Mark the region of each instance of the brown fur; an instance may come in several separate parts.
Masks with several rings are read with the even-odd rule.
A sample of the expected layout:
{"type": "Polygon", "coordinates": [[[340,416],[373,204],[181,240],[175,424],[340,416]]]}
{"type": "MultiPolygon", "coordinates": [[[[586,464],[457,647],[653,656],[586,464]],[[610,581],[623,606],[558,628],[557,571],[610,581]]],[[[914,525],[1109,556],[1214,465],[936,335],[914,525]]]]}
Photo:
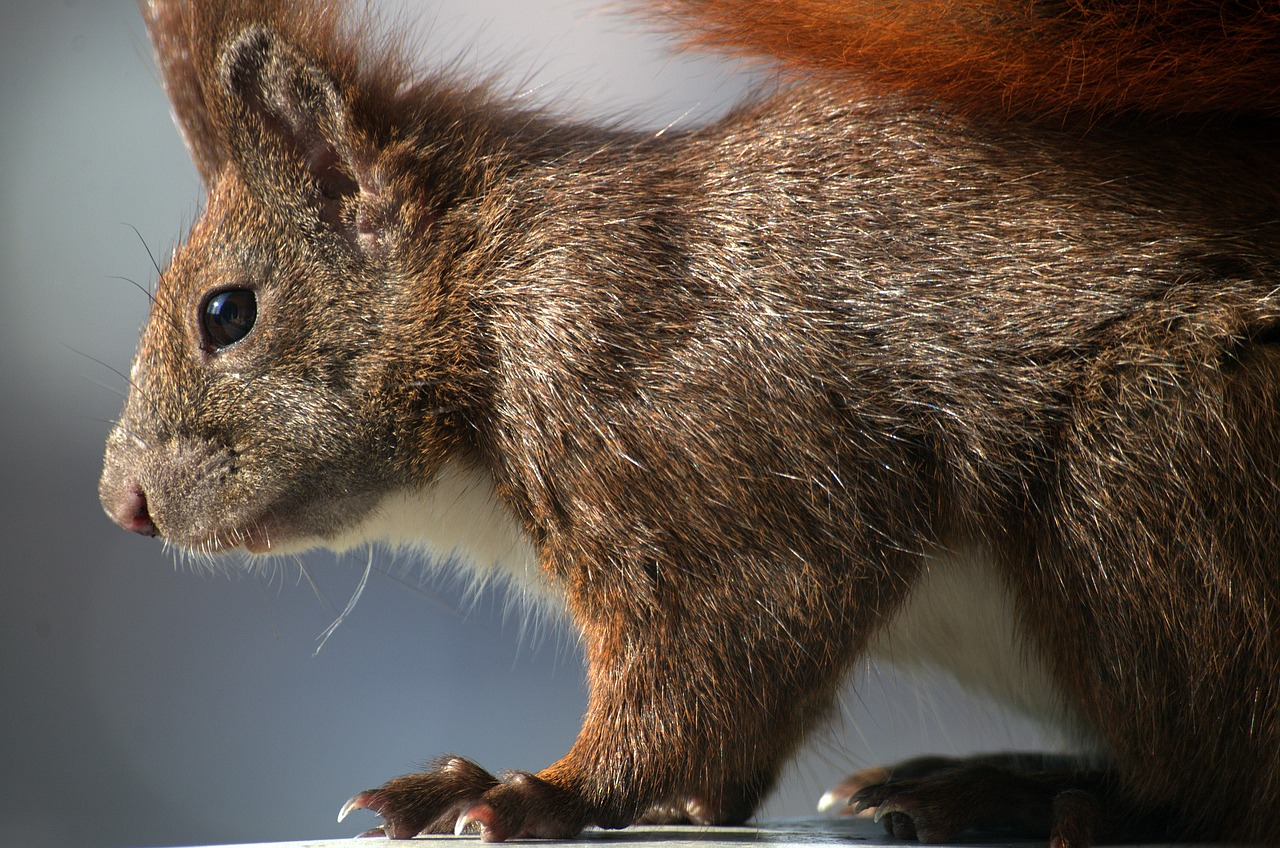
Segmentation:
{"type": "MultiPolygon", "coordinates": [[[[1280,842],[1280,298],[1280,166],[1274,125],[1113,119],[1084,132],[946,109],[917,96],[864,93],[855,82],[800,80],[703,129],[654,136],[571,125],[516,110],[457,80],[412,75],[399,53],[341,26],[334,2],[157,0],[144,9],[172,100],[208,191],[207,208],[163,275],[134,368],[134,388],[109,443],[100,493],[121,525],[206,552],[336,540],[371,514],[388,491],[429,486],[448,462],[482,474],[534,544],[545,578],[583,634],[591,696],[580,736],[563,759],[538,774],[499,779],[457,757],[352,799],[383,814],[389,836],[479,822],[487,838],[572,835],[585,825],[622,826],[646,816],[723,823],[748,817],[802,737],[825,715],[844,674],[908,600],[925,572],[925,554],[977,545],[988,551],[1014,601],[1026,641],[1111,758],[1100,772],[1027,775],[972,763],[986,818],[1031,821],[1061,844],[1150,835],[1280,842]],[[207,296],[231,288],[254,292],[258,320],[241,342],[217,348],[200,327],[207,296]]],[[[876,798],[893,806],[899,832],[947,837],[971,823],[969,795],[937,796],[956,776],[945,768],[917,794],[876,798]]]]}

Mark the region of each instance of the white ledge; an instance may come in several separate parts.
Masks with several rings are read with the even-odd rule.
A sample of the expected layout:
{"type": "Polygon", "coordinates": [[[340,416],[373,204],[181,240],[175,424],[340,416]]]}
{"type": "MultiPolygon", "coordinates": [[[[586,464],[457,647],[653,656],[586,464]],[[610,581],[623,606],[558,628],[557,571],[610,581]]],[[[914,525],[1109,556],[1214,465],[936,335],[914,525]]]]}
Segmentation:
{"type": "MultiPolygon", "coordinates": [[[[532,840],[516,842],[512,845],[547,846],[555,845],[576,846],[608,843],[609,848],[640,846],[644,848],[743,848],[748,845],[787,848],[798,846],[892,845],[907,848],[916,844],[890,838],[881,826],[866,818],[815,819],[772,821],[749,827],[640,826],[619,830],[589,830],[573,841],[532,840]]],[[[478,847],[484,844],[475,836],[436,835],[401,841],[353,838],[270,843],[234,846],[205,846],[205,848],[376,848],[383,845],[402,845],[430,843],[451,843],[451,848],[478,847]]],[[[964,848],[1027,848],[1036,842],[979,838],[964,840],[964,848]]]]}

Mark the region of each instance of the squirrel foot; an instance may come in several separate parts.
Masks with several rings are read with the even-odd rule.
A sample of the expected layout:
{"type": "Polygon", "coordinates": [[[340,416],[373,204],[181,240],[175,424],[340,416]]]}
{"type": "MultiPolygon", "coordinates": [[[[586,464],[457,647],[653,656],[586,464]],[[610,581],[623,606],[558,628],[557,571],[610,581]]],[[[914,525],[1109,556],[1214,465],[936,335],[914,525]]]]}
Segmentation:
{"type": "Polygon", "coordinates": [[[981,761],[953,761],[921,776],[899,777],[895,774],[886,781],[861,788],[850,798],[850,810],[854,815],[874,808],[874,818],[895,838],[929,843],[948,841],[969,828],[991,829],[1021,837],[1047,837],[1052,848],[1088,848],[1104,828],[1104,807],[1093,791],[1096,776],[1067,773],[1026,773],[981,761]]]}
{"type": "Polygon", "coordinates": [[[1049,848],[1086,848],[1099,842],[1164,841],[1170,838],[1171,809],[1145,806],[1125,797],[1115,773],[1091,767],[1076,757],[1061,754],[1003,753],[960,758],[921,757],[892,766],[866,769],[849,776],[823,797],[824,810],[831,813],[842,798],[849,798],[844,814],[857,815],[874,809],[874,818],[897,838],[922,842],[949,841],[968,828],[988,830],[1015,837],[1047,838],[1049,848]]]}
{"type": "Polygon", "coordinates": [[[926,778],[958,768],[982,765],[999,767],[1013,773],[1032,774],[1057,772],[1061,774],[1086,773],[1091,770],[1081,758],[1070,754],[1033,752],[1002,752],[958,757],[935,755],[920,756],[889,765],[883,764],[862,769],[852,773],[832,786],[821,798],[817,806],[819,812],[835,816],[870,815],[873,808],[869,804],[854,808],[851,799],[865,788],[881,784],[926,778]]]}
{"type": "Polygon", "coordinates": [[[531,774],[516,771],[501,781],[472,761],[459,757],[448,757],[438,760],[433,771],[396,778],[378,788],[359,793],[346,803],[339,814],[339,822],[356,809],[368,809],[382,817],[384,824],[362,835],[407,839],[423,834],[462,833],[477,828],[484,841],[499,842],[517,838],[572,838],[585,825],[581,813],[564,791],[531,774]]]}
{"type": "Polygon", "coordinates": [[[922,756],[891,765],[879,765],[862,769],[852,773],[834,785],[822,797],[816,806],[819,812],[835,816],[871,815],[872,807],[865,805],[855,808],[851,800],[864,789],[897,780],[916,779],[972,762],[971,760],[940,756],[922,756]]]}

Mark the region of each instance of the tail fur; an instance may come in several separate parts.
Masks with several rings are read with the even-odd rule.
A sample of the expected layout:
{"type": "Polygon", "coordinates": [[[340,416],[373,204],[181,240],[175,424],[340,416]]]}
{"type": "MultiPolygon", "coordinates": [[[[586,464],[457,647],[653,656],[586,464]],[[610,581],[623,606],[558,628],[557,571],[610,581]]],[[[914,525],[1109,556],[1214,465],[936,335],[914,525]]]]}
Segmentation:
{"type": "Polygon", "coordinates": [[[1242,115],[1280,115],[1280,2],[1276,0],[653,0],[655,12],[687,34],[689,43],[772,60],[791,70],[811,74],[816,70],[856,76],[870,84],[894,90],[924,93],[971,110],[1055,115],[1228,113],[1242,115]]]}

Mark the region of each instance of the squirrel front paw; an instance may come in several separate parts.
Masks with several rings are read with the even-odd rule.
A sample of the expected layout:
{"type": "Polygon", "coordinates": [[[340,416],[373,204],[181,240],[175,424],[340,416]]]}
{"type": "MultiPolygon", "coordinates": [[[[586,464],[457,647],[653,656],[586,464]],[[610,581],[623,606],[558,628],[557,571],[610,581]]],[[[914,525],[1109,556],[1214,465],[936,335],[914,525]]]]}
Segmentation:
{"type": "Polygon", "coordinates": [[[346,803],[339,814],[339,822],[356,809],[368,809],[382,817],[383,824],[363,835],[407,839],[423,834],[456,833],[477,829],[485,841],[498,842],[519,838],[571,838],[581,831],[586,822],[580,806],[567,792],[532,774],[518,771],[501,780],[471,761],[460,757],[447,757],[437,762],[431,771],[396,778],[378,788],[359,793],[346,803]]]}

